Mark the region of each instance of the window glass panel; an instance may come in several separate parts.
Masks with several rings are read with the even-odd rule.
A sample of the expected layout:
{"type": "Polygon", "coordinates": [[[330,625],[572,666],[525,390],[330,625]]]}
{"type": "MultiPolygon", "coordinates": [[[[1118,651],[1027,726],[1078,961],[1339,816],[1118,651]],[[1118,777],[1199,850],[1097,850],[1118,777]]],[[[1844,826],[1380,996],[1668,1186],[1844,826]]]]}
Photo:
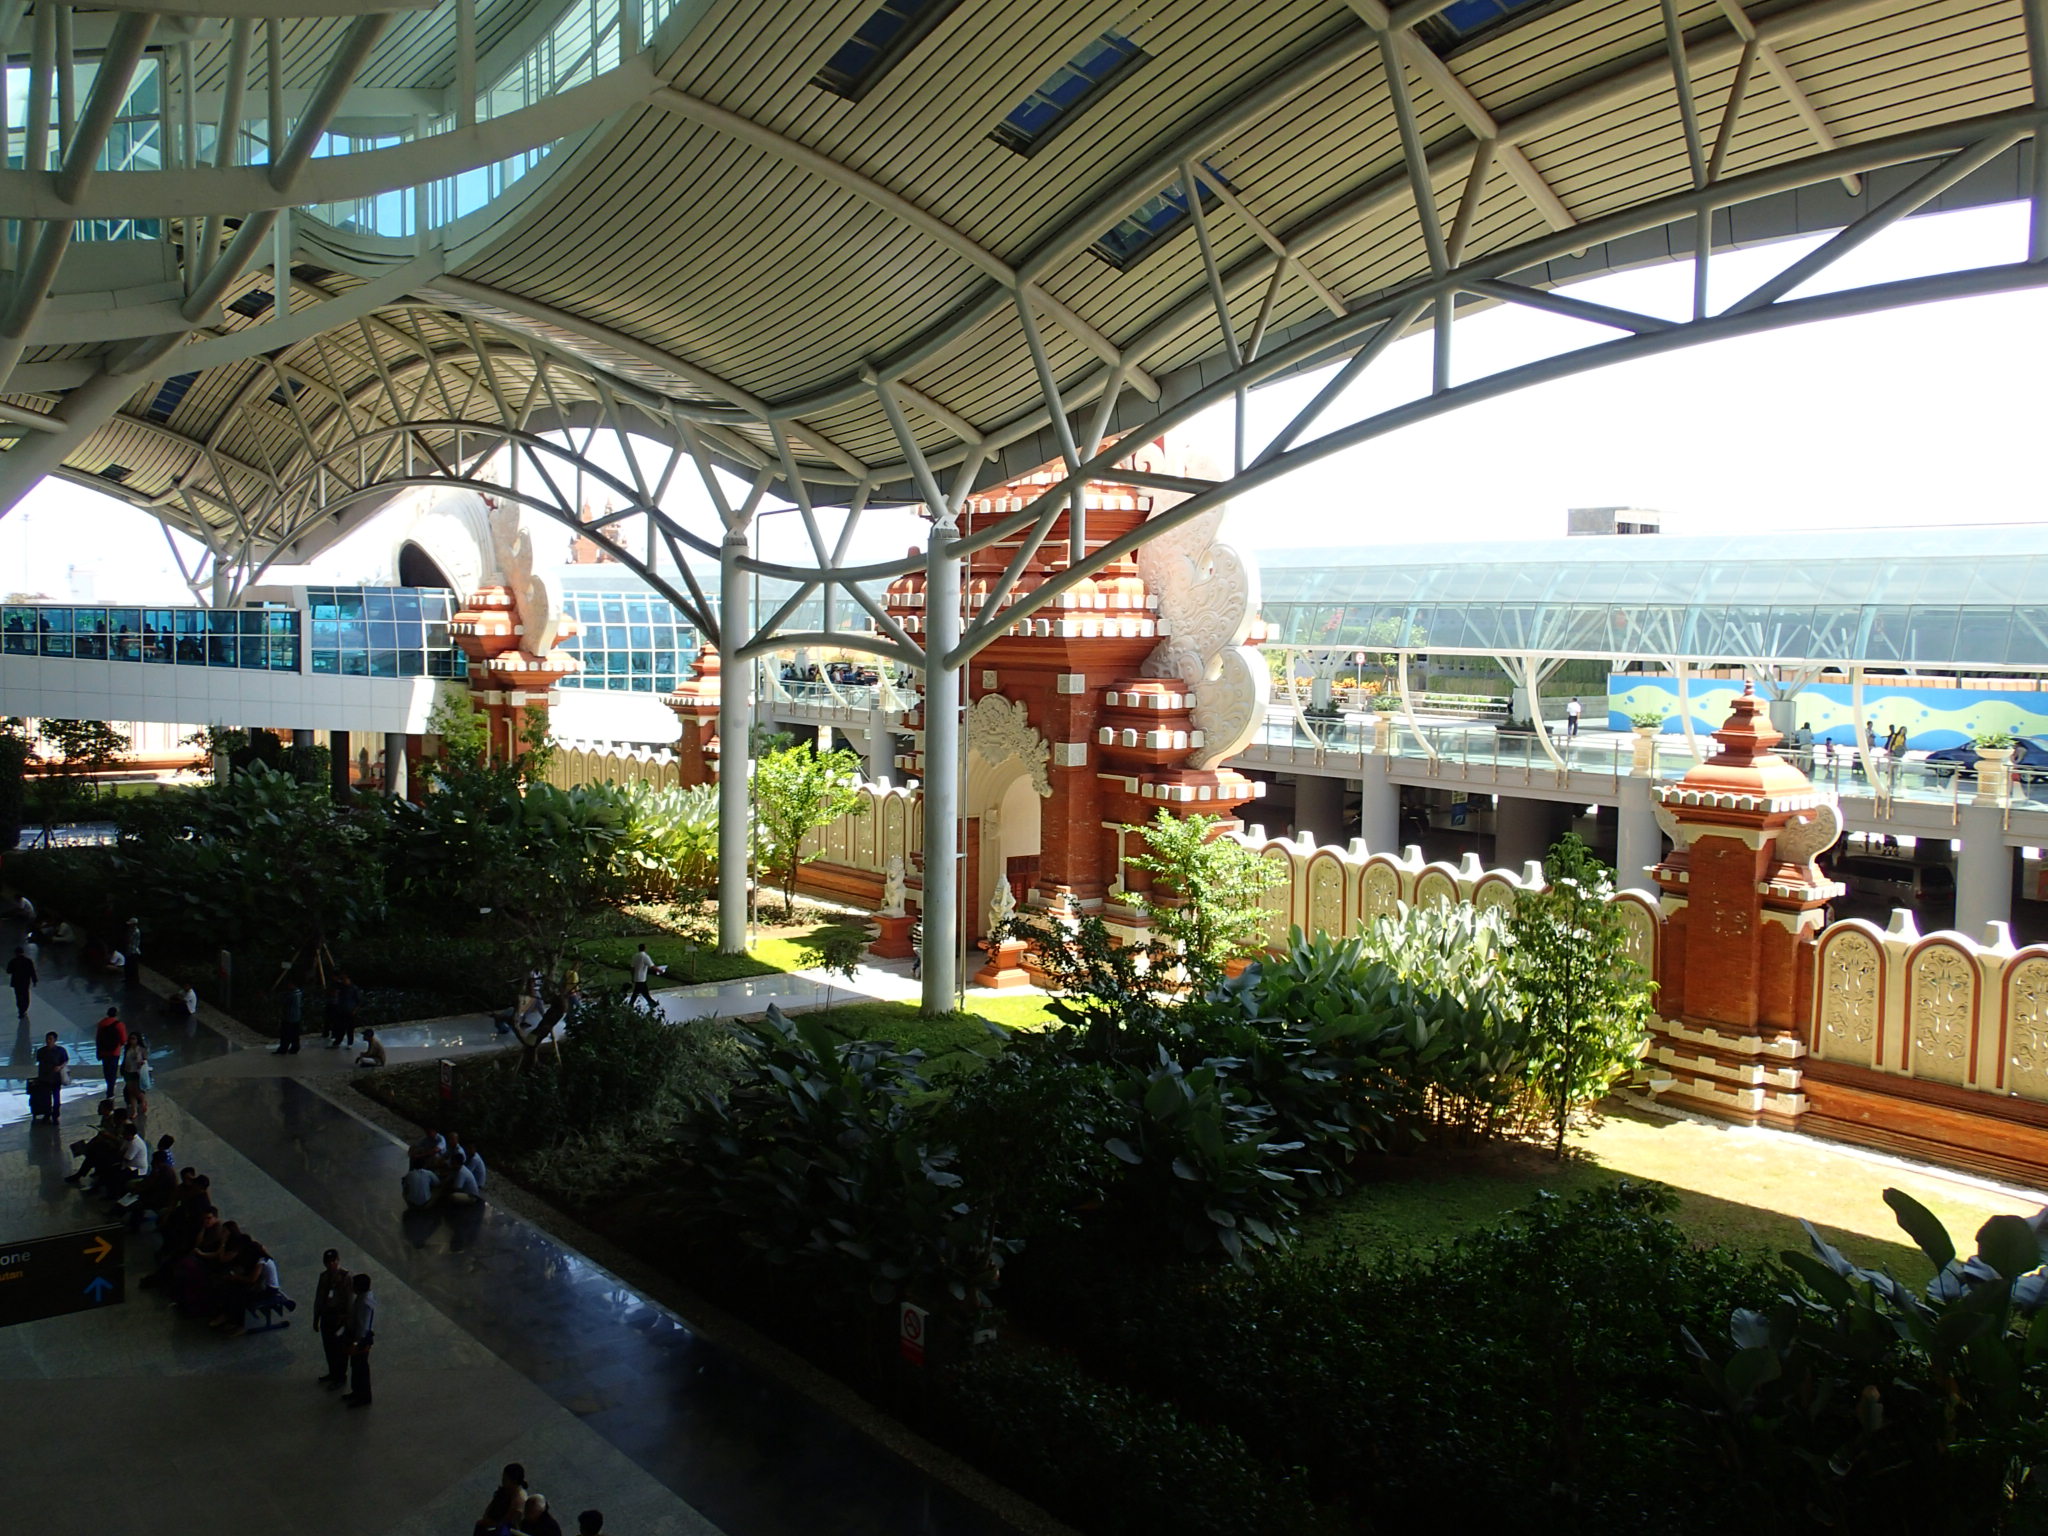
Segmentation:
{"type": "Polygon", "coordinates": [[[311,672],[318,675],[337,674],[340,670],[339,658],[337,653],[331,650],[316,650],[311,653],[311,672]]]}
{"type": "Polygon", "coordinates": [[[368,652],[358,649],[353,649],[340,652],[341,673],[345,676],[370,676],[368,652]]]}

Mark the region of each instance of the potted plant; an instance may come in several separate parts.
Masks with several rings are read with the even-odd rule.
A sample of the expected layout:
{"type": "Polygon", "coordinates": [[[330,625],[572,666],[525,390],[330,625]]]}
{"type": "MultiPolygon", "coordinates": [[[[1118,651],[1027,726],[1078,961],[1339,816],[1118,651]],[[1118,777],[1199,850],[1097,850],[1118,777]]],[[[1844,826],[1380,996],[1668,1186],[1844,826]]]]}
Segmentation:
{"type": "Polygon", "coordinates": [[[1975,768],[1979,795],[2002,801],[2009,788],[2014,737],[2007,731],[1990,730],[1978,733],[1971,742],[1977,753],[1975,768]]]}
{"type": "Polygon", "coordinates": [[[1644,710],[1631,712],[1628,717],[1636,739],[1633,752],[1632,771],[1638,775],[1650,773],[1654,769],[1655,738],[1661,732],[1665,719],[1663,711],[1644,710]]]}
{"type": "Polygon", "coordinates": [[[1371,698],[1371,708],[1374,714],[1374,752],[1387,753],[1391,749],[1392,733],[1392,715],[1400,706],[1400,700],[1394,695],[1382,693],[1371,698]]]}

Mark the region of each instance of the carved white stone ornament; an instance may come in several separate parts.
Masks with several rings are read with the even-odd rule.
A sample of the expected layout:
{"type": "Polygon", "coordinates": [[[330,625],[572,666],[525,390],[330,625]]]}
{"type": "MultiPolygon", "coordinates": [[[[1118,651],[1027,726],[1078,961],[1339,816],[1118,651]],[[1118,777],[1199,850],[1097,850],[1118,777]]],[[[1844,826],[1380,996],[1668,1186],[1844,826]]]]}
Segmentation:
{"type": "Polygon", "coordinates": [[[1193,696],[1192,723],[1204,733],[1204,744],[1189,753],[1188,766],[1209,769],[1237,755],[1250,743],[1264,721],[1272,689],[1271,674],[1257,650],[1245,644],[1260,605],[1257,570],[1234,548],[1217,540],[1227,509],[1221,506],[1148,541],[1137,552],[1138,569],[1150,593],[1158,597],[1160,616],[1170,630],[1141,668],[1146,677],[1179,679],[1193,696]]]}
{"type": "Polygon", "coordinates": [[[1029,722],[1027,706],[997,694],[986,694],[977,699],[967,713],[966,735],[971,755],[994,767],[1015,758],[1023,763],[1040,798],[1049,798],[1052,792],[1048,772],[1050,745],[1029,722]]]}
{"type": "Polygon", "coordinates": [[[898,919],[906,914],[906,881],[904,861],[900,856],[891,855],[887,862],[883,883],[881,915],[898,919]]]}
{"type": "Polygon", "coordinates": [[[1817,882],[1821,878],[1814,861],[1820,853],[1833,846],[1841,836],[1844,822],[1838,805],[1831,801],[1824,801],[1794,815],[1789,824],[1778,832],[1776,840],[1777,856],[1782,860],[1804,866],[1817,882]]]}
{"type": "Polygon", "coordinates": [[[536,656],[546,656],[558,643],[564,610],[558,579],[550,569],[537,564],[531,533],[525,524],[524,510],[517,502],[497,501],[490,506],[488,517],[492,560],[499,582],[512,594],[521,630],[520,649],[536,656]]]}

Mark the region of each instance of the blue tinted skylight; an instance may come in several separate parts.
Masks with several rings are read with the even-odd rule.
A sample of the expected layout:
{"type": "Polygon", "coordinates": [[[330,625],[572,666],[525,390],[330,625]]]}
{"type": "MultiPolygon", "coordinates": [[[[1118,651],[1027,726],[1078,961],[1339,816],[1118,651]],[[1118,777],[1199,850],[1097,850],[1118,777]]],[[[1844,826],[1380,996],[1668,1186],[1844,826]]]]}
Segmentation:
{"type": "Polygon", "coordinates": [[[991,135],[999,144],[1029,156],[1076,118],[1083,107],[1095,100],[1148,57],[1130,38],[1107,31],[1089,42],[1078,55],[1065,63],[1008,113],[991,135]]]}
{"type": "Polygon", "coordinates": [[[1509,17],[1555,4],[1558,0],[1457,0],[1417,26],[1417,32],[1438,53],[1444,53],[1484,32],[1490,31],[1509,17]]]}
{"type": "Polygon", "coordinates": [[[198,376],[197,372],[189,372],[173,376],[166,380],[145,410],[146,418],[158,422],[167,422],[198,376]]]}
{"type": "MultiPolygon", "coordinates": [[[[1091,245],[1090,250],[1105,262],[1123,271],[1190,220],[1184,184],[1177,178],[1159,192],[1142,203],[1091,245]]],[[[1198,179],[1204,212],[1216,206],[1218,199],[1208,179],[1223,180],[1219,172],[1205,162],[1201,168],[1206,176],[1198,179]]]]}
{"type": "Polygon", "coordinates": [[[852,101],[857,101],[945,18],[960,0],[886,0],[866,18],[852,36],[842,43],[812,81],[816,86],[852,101]]]}

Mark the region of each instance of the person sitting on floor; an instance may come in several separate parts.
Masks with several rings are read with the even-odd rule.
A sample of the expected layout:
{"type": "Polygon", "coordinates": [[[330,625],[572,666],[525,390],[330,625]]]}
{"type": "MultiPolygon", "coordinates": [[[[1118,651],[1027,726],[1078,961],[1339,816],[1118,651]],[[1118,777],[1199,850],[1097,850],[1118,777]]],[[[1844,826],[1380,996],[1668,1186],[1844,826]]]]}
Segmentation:
{"type": "Polygon", "coordinates": [[[408,1163],[411,1168],[436,1165],[448,1155],[448,1140],[438,1131],[429,1128],[420,1140],[408,1148],[408,1163]]]}
{"type": "Polygon", "coordinates": [[[443,1202],[459,1202],[466,1205],[480,1203],[481,1191],[474,1176],[461,1160],[452,1158],[438,1176],[440,1197],[443,1202]]]}
{"type": "Polygon", "coordinates": [[[363,1031],[364,1041],[364,1049],[355,1059],[354,1065],[360,1067],[381,1068],[388,1064],[388,1053],[383,1042],[377,1035],[374,1029],[366,1027],[363,1031]]]}
{"type": "Polygon", "coordinates": [[[483,1158],[473,1145],[456,1136],[451,1138],[451,1156],[466,1169],[474,1180],[480,1196],[487,1181],[487,1169],[483,1158]]]}
{"type": "Polygon", "coordinates": [[[401,1192],[405,1205],[410,1209],[424,1209],[433,1205],[439,1198],[441,1187],[441,1179],[430,1167],[416,1166],[403,1175],[401,1181],[401,1192]]]}

